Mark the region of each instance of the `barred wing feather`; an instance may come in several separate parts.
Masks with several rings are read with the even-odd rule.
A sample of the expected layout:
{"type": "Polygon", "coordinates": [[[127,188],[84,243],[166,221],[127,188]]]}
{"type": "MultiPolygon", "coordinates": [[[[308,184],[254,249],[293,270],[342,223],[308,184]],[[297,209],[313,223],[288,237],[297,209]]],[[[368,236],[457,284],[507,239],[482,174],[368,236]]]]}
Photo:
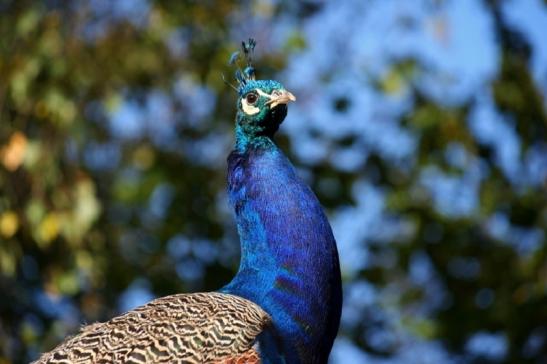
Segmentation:
{"type": "Polygon", "coordinates": [[[72,364],[77,363],[230,363],[259,363],[256,337],[271,324],[270,316],[257,305],[250,301],[234,295],[212,292],[210,293],[178,294],[157,299],[104,323],[96,323],[83,327],[79,334],[68,339],[50,352],[43,354],[35,364],[54,363],[72,364]]]}

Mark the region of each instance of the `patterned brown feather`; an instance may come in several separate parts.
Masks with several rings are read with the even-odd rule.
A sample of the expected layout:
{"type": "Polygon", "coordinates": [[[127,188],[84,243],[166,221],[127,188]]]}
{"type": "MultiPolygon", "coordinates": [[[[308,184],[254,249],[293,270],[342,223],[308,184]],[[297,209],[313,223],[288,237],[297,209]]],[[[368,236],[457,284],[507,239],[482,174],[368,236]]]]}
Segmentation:
{"type": "Polygon", "coordinates": [[[252,302],[234,295],[212,292],[207,293],[179,294],[160,298],[103,323],[96,323],[83,327],[77,335],[68,339],[51,351],[42,355],[34,364],[54,363],[71,364],[82,363],[189,363],[260,363],[257,347],[256,336],[272,323],[270,316],[257,305],[252,302]]]}
{"type": "Polygon", "coordinates": [[[260,356],[257,350],[254,347],[244,353],[221,361],[222,362],[214,363],[217,364],[259,364],[261,363],[260,356]]]}

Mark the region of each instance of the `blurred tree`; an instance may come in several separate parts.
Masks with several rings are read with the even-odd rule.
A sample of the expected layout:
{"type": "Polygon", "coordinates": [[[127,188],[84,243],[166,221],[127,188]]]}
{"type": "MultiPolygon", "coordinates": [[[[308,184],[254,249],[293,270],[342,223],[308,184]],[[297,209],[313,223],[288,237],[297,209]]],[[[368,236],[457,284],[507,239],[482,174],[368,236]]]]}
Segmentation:
{"type": "MultiPolygon", "coordinates": [[[[523,34],[524,20],[510,16],[509,2],[487,1],[345,2],[343,7],[320,1],[129,1],[81,0],[73,2],[4,1],[0,5],[0,288],[0,363],[28,362],[86,322],[105,319],[156,296],[191,290],[214,290],[227,282],[237,267],[237,236],[224,193],[225,158],[231,147],[235,96],[220,76],[232,74],[226,63],[238,40],[253,34],[259,41],[259,77],[280,77],[298,95],[299,103],[292,108],[280,140],[330,212],[340,249],[346,285],[343,327],[332,361],[387,363],[460,362],[541,363],[547,361],[547,192],[547,125],[544,51],[530,34],[523,34]],[[455,51],[460,29],[473,28],[485,18],[496,51],[475,47],[468,55],[455,51]],[[493,66],[478,77],[467,71],[492,58],[493,66]]],[[[527,6],[547,14],[545,3],[529,1],[527,6]]],[[[464,46],[477,40],[464,33],[464,46]]]]}
{"type": "MultiPolygon", "coordinates": [[[[209,95],[226,90],[219,76],[232,45],[224,39],[228,29],[223,17],[232,4],[228,1],[202,5],[181,2],[151,5],[144,1],[122,4],[97,1],[81,1],[66,7],[56,3],[18,2],[2,4],[0,75],[0,136],[2,168],[0,172],[0,266],[2,291],[8,299],[2,300],[0,339],[4,360],[19,362],[31,359],[79,326],[81,321],[104,319],[118,311],[117,301],[120,293],[145,271],[157,294],[188,290],[194,287],[218,287],[230,273],[234,259],[222,266],[214,266],[202,277],[202,266],[187,283],[178,278],[165,252],[168,238],[179,234],[216,240],[222,237],[223,222],[214,209],[218,191],[223,188],[223,176],[218,167],[192,155],[202,152],[193,146],[201,140],[201,149],[206,149],[212,127],[229,137],[231,111],[229,95],[217,103],[209,95]],[[148,126],[131,124],[131,115],[146,115],[148,126]]],[[[191,241],[191,245],[199,255],[209,242],[191,241]]],[[[216,147],[226,154],[230,145],[224,137],[216,147]]],[[[214,256],[203,260],[210,265],[215,261],[214,256]]]]}

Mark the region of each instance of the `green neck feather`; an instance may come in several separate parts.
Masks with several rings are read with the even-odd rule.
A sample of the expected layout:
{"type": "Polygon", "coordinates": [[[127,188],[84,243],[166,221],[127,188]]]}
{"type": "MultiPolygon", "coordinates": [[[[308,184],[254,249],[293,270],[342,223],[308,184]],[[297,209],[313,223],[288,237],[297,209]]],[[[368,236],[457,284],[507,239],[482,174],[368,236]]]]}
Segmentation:
{"type": "Polygon", "coordinates": [[[274,110],[266,110],[255,116],[251,116],[245,115],[243,111],[238,111],[236,118],[235,134],[236,142],[236,151],[243,152],[250,148],[265,149],[269,149],[275,147],[273,137],[285,117],[287,113],[287,109],[286,105],[278,105],[274,110]]]}
{"type": "Polygon", "coordinates": [[[256,126],[249,126],[246,128],[238,124],[235,128],[235,137],[236,139],[235,148],[238,152],[242,153],[250,149],[269,149],[275,147],[275,146],[270,136],[263,134],[262,135],[263,129],[256,126]]]}

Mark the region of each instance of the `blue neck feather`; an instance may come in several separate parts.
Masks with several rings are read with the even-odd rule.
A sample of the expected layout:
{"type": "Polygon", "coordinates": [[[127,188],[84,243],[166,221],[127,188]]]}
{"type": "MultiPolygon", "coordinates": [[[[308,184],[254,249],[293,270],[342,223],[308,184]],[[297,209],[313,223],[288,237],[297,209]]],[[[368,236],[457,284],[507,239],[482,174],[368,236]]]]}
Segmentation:
{"type": "Polygon", "coordinates": [[[278,355],[289,363],[326,363],[338,328],[342,301],[340,271],[335,241],[329,224],[315,195],[296,175],[290,162],[276,146],[269,136],[260,134],[252,135],[236,129],[236,150],[228,157],[228,183],[230,201],[236,213],[236,218],[241,241],[241,262],[237,275],[222,291],[244,297],[258,304],[271,315],[276,331],[269,339],[263,337],[260,345],[265,357],[263,362],[279,362],[278,355]]]}

